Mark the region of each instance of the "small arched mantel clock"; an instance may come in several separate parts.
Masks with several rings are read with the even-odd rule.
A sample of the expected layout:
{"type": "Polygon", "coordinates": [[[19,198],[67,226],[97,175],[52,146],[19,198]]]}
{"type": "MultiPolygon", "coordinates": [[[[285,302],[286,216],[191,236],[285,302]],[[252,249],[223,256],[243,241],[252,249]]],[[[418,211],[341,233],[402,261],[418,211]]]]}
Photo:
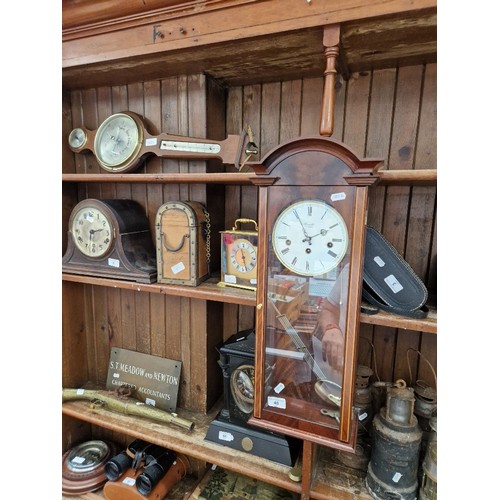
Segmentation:
{"type": "Polygon", "coordinates": [[[368,188],[378,181],[377,171],[383,160],[360,159],[344,144],[322,137],[307,137],[289,141],[269,152],[261,162],[250,164],[256,173],[253,181],[259,188],[258,278],[256,322],[255,379],[254,415],[248,423],[273,431],[336,448],[353,451],[358,420],[352,412],[362,280],[368,188]],[[323,353],[325,339],[324,332],[333,329],[336,344],[335,359],[330,363],[323,353]],[[328,303],[334,305],[335,317],[325,320],[328,303]],[[271,375],[265,367],[272,366],[271,375]]]}

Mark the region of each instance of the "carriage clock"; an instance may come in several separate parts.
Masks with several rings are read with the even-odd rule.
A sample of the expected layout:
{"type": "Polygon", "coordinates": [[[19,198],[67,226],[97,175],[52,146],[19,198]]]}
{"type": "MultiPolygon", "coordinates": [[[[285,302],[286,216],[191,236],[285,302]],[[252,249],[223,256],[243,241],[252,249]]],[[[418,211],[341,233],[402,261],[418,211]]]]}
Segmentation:
{"type": "Polygon", "coordinates": [[[221,232],[221,281],[217,284],[222,287],[227,286],[247,289],[255,291],[257,284],[257,231],[258,227],[255,220],[243,218],[236,220],[234,225],[231,230],[226,230],[221,232]],[[252,224],[254,226],[251,230],[247,229],[242,229],[241,224],[252,224]]]}
{"type": "Polygon", "coordinates": [[[298,138],[283,144],[268,153],[262,161],[251,165],[257,175],[253,181],[259,188],[259,250],[256,325],[255,377],[254,411],[249,423],[258,427],[339,449],[354,450],[357,421],[353,411],[359,316],[363,270],[365,228],[369,187],[378,181],[377,172],[382,160],[360,159],[344,144],[322,137],[298,138]],[[286,292],[276,293],[276,282],[287,283],[290,289],[300,287],[303,291],[299,300],[286,292]],[[318,296],[315,285],[319,281],[331,283],[329,296],[318,296]],[[325,357],[326,334],[334,339],[335,356],[325,357]],[[332,312],[326,324],[324,318],[329,308],[332,312]],[[265,372],[268,365],[273,367],[272,373],[265,372]],[[333,307],[325,307],[328,301],[333,307]]]}
{"type": "Polygon", "coordinates": [[[87,199],[78,203],[71,212],[68,230],[68,246],[62,261],[62,270],[69,273],[101,277],[123,279],[145,283],[155,282],[157,273],[156,255],[148,220],[144,210],[139,203],[128,199],[87,199]]]}
{"type": "Polygon", "coordinates": [[[207,159],[219,159],[226,164],[234,164],[239,170],[242,157],[246,154],[248,159],[259,151],[251,138],[251,132],[242,131],[240,135],[230,135],[224,140],[220,141],[167,134],[153,135],[148,132],[144,118],[134,112],[124,111],[112,115],[105,119],[96,130],[90,130],[84,127],[73,128],[68,137],[69,148],[74,152],[79,153],[89,151],[93,153],[101,168],[112,173],[123,173],[132,171],[138,168],[145,157],[151,155],[180,159],[190,159],[194,158],[207,159]]]}

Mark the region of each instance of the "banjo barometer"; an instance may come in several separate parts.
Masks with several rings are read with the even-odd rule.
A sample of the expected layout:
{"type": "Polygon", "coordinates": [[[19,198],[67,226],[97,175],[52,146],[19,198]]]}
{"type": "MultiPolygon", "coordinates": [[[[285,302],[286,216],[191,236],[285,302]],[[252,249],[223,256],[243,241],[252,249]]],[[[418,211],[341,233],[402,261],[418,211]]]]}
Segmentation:
{"type": "Polygon", "coordinates": [[[325,137],[311,137],[293,140],[278,146],[259,163],[250,164],[257,175],[252,182],[259,186],[258,240],[259,248],[256,325],[254,416],[248,422],[257,427],[344,450],[354,450],[357,421],[353,408],[359,315],[361,296],[368,187],[378,181],[377,171],[382,160],[360,159],[343,144],[325,137]]]}
{"type": "Polygon", "coordinates": [[[110,116],[103,121],[96,130],[90,130],[83,127],[73,128],[68,137],[68,143],[71,150],[76,153],[80,153],[88,151],[92,152],[101,168],[112,173],[123,173],[132,171],[138,168],[144,158],[150,155],[155,155],[159,157],[183,159],[199,158],[204,159],[220,159],[223,163],[234,164],[239,170],[243,156],[247,155],[246,160],[259,151],[251,138],[251,133],[242,132],[241,136],[235,135],[230,135],[224,140],[220,141],[169,134],[152,135],[148,132],[144,118],[134,112],[124,111],[110,116]],[[244,144],[246,137],[249,141],[244,144]]]}

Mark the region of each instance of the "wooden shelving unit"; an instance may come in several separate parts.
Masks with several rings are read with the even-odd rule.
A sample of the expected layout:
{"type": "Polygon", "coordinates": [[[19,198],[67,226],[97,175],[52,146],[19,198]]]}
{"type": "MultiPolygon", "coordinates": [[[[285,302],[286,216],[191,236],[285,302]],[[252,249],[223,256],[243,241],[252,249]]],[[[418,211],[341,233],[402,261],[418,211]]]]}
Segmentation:
{"type": "MultiPolygon", "coordinates": [[[[227,226],[238,217],[256,214],[254,173],[185,161],[176,167],[168,160],[148,159],[146,168],[127,174],[105,174],[85,155],[73,155],[66,144],[67,133],[76,125],[96,129],[102,118],[126,109],[145,115],[159,132],[223,138],[228,133],[238,133],[250,121],[262,154],[279,143],[301,134],[317,134],[325,59],[322,30],[333,20],[341,24],[343,50],[337,62],[336,119],[342,123],[333,136],[361,152],[389,158],[374,189],[373,218],[394,237],[404,228],[410,249],[424,232],[429,243],[420,274],[432,274],[431,262],[435,252],[432,206],[435,202],[436,168],[436,158],[424,148],[432,149],[433,89],[436,74],[436,0],[392,1],[377,0],[354,5],[348,0],[333,2],[226,0],[199,2],[176,1],[136,6],[113,0],[85,0],[63,4],[63,174],[63,242],[66,237],[69,212],[83,198],[132,198],[147,208],[149,218],[166,199],[213,201],[218,224],[227,226]],[[419,128],[411,113],[430,117],[419,128]]],[[[196,287],[153,283],[149,284],[63,273],[63,387],[104,386],[110,347],[119,346],[184,361],[186,383],[181,389],[184,406],[178,409],[180,415],[196,422],[192,432],[92,407],[84,401],[62,403],[64,446],[99,435],[118,437],[123,442],[138,437],[190,456],[199,472],[207,464],[214,464],[298,493],[302,499],[343,499],[370,500],[361,475],[335,463],[332,450],[303,442],[303,476],[300,482],[290,480],[287,467],[204,440],[209,424],[220,409],[221,379],[215,346],[233,332],[252,323],[256,292],[220,286],[218,274],[196,287]]],[[[428,318],[417,320],[382,312],[372,315],[361,313],[360,321],[381,354],[377,356],[387,375],[405,370],[404,348],[417,346],[425,353],[434,353],[437,330],[437,310],[431,306],[428,318]]],[[[85,499],[103,498],[99,492],[81,496],[85,499]]]]}

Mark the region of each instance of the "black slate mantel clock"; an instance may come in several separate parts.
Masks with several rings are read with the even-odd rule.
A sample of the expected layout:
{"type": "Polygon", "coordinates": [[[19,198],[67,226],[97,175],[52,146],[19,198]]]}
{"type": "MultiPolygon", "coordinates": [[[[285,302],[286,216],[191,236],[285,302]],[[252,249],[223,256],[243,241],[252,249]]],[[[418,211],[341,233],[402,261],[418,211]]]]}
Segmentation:
{"type": "Polygon", "coordinates": [[[353,403],[363,265],[368,188],[378,181],[377,171],[383,160],[358,158],[346,145],[325,137],[309,137],[292,140],[274,149],[258,164],[250,164],[257,175],[253,182],[259,187],[258,277],[256,323],[255,386],[254,410],[251,425],[335,448],[354,450],[357,420],[352,409],[353,403]],[[271,373],[265,367],[273,366],[271,373]]]}

